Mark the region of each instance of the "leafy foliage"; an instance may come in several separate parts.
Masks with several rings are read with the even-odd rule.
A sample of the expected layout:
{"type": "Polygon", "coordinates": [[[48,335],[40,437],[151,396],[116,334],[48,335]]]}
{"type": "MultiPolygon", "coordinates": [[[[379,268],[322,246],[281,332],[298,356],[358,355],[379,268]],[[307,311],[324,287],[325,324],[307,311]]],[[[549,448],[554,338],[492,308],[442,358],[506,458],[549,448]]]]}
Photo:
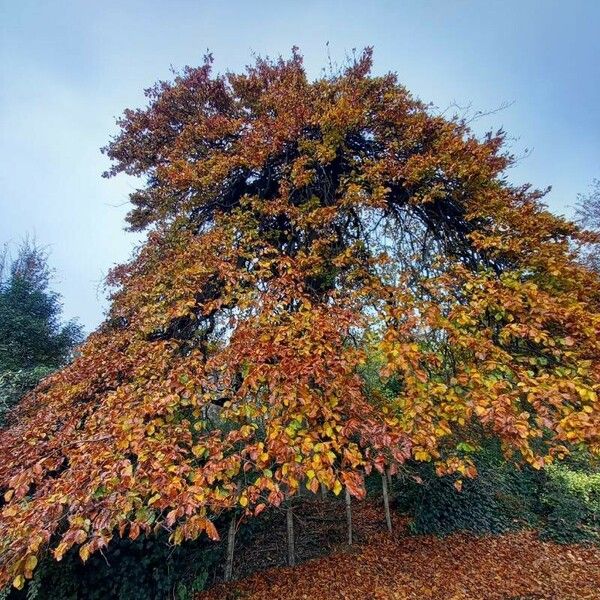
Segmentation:
{"type": "Polygon", "coordinates": [[[175,547],[167,543],[165,536],[151,538],[141,537],[134,541],[123,539],[114,540],[103,555],[94,555],[84,566],[76,552],[70,551],[60,564],[48,557],[42,561],[33,578],[22,592],[13,591],[8,599],[45,600],[104,600],[108,598],[119,600],[163,600],[168,597],[177,600],[192,600],[204,587],[221,555],[218,548],[213,547],[207,548],[207,544],[198,540],[175,547]]]}
{"type": "Polygon", "coordinates": [[[506,462],[496,450],[489,448],[477,460],[478,478],[465,481],[458,491],[452,477],[437,478],[429,467],[423,466],[401,486],[397,493],[400,506],[412,516],[411,529],[414,533],[444,535],[459,531],[469,531],[476,534],[504,533],[513,530],[539,526],[542,521],[539,497],[545,481],[544,473],[528,468],[518,469],[506,462]]]}
{"type": "Polygon", "coordinates": [[[408,469],[402,482],[396,484],[395,493],[398,508],[412,517],[410,526],[413,533],[444,535],[459,531],[467,531],[479,534],[502,533],[523,528],[539,530],[542,537],[563,543],[600,543],[600,472],[593,459],[584,453],[575,453],[563,464],[550,466],[540,472],[527,467],[518,468],[506,462],[494,446],[488,446],[476,459],[478,478],[466,481],[457,491],[453,477],[437,478],[427,464],[408,469]]]}
{"type": "Polygon", "coordinates": [[[130,227],[149,230],[147,242],[131,263],[115,269],[110,278],[113,302],[107,321],[83,346],[78,357],[20,405],[17,423],[0,434],[0,488],[5,496],[0,519],[0,582],[22,587],[47,548],[58,561],[75,548],[84,562],[118,535],[131,538],[167,530],[174,545],[203,534],[217,540],[216,518],[237,505],[251,516],[280,504],[304,487],[316,493],[321,484],[338,495],[346,487],[354,497],[365,497],[364,477],[374,471],[394,473],[409,460],[432,464],[436,474],[470,479],[478,472],[467,449],[494,437],[507,457],[540,469],[580,444],[600,453],[600,280],[578,262],[575,247],[595,241],[593,235],[544,210],[540,192],[508,184],[503,173],[513,160],[503,149],[503,132],[476,139],[463,121],[442,118],[411,97],[392,75],[372,77],[370,50],[340,74],[309,83],[296,50],[289,60],[259,60],[243,74],[212,75],[210,60],[148,90],[148,107],[124,112],[119,133],[104,150],[114,162],[109,176],[122,172],[145,179],[131,198],[130,227]],[[367,386],[361,373],[371,354],[378,357],[380,385],[367,386]],[[28,414],[34,401],[44,408],[28,414]]]}
{"type": "Polygon", "coordinates": [[[563,466],[552,466],[548,471],[548,480],[542,496],[542,500],[545,511],[546,523],[543,534],[552,539],[565,543],[574,543],[589,542],[600,544],[600,471],[592,472],[573,470],[563,466]]]}

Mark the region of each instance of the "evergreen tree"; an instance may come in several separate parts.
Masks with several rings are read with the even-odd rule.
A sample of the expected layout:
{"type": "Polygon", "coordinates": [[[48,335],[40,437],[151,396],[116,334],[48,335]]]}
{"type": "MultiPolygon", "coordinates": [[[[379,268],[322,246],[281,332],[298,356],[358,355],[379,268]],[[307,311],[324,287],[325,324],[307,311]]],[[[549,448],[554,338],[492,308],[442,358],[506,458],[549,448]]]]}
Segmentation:
{"type": "MultiPolygon", "coordinates": [[[[600,236],[600,179],[595,179],[592,184],[590,193],[579,195],[579,201],[577,207],[577,216],[579,221],[582,225],[596,234],[596,236],[600,236]]],[[[600,258],[598,255],[597,249],[593,243],[583,251],[584,262],[592,269],[600,272],[600,258]]]]}
{"type": "Polygon", "coordinates": [[[62,306],[59,294],[50,289],[51,270],[48,265],[48,253],[26,237],[19,247],[15,258],[11,261],[6,247],[0,259],[0,420],[9,407],[37,384],[39,380],[67,362],[71,356],[74,346],[82,340],[82,328],[74,319],[63,324],[61,318],[62,306]]]}

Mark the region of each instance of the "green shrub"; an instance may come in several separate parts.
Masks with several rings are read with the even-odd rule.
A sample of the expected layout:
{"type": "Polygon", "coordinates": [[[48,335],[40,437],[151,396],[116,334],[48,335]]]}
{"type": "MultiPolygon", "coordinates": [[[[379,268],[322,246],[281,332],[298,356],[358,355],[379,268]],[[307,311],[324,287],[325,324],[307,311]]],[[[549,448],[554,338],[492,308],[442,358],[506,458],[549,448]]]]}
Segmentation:
{"type": "Polygon", "coordinates": [[[49,557],[42,560],[32,579],[23,591],[12,590],[7,596],[8,600],[162,600],[170,599],[181,600],[192,600],[198,592],[205,588],[206,584],[220,566],[222,546],[202,539],[175,547],[168,544],[164,536],[156,537],[141,537],[133,542],[127,539],[115,539],[103,553],[93,554],[84,566],[76,551],[71,551],[59,563],[49,557]]]}
{"type": "Polygon", "coordinates": [[[479,475],[475,480],[464,480],[461,492],[454,488],[454,478],[436,476],[430,465],[413,466],[402,480],[394,485],[394,497],[399,508],[412,516],[411,529],[414,533],[429,533],[443,535],[462,530],[478,534],[499,533],[523,527],[537,527],[542,537],[564,543],[600,543],[600,470],[594,466],[589,456],[576,453],[562,464],[551,466],[543,471],[536,471],[526,467],[519,469],[507,463],[497,449],[487,448],[476,459],[479,475]]]}
{"type": "Polygon", "coordinates": [[[454,486],[455,478],[436,476],[432,467],[428,465],[416,467],[394,489],[394,497],[399,507],[412,515],[411,530],[415,533],[429,533],[443,535],[462,530],[479,534],[500,533],[522,527],[536,526],[539,521],[539,493],[544,479],[543,475],[526,467],[520,470],[505,462],[497,449],[487,449],[476,458],[479,475],[476,479],[463,481],[462,490],[458,491],[454,486]]]}
{"type": "Polygon", "coordinates": [[[564,543],[586,542],[600,544],[600,472],[595,472],[591,470],[575,470],[562,465],[547,468],[548,478],[542,496],[542,503],[545,515],[545,526],[542,532],[542,536],[564,543]]]}

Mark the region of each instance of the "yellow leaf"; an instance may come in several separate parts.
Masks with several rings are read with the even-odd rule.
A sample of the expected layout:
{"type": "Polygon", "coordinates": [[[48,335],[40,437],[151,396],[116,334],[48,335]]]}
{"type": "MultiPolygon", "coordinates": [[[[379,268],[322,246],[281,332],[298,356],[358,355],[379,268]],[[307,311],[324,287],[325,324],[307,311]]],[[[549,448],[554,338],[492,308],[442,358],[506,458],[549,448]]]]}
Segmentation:
{"type": "Polygon", "coordinates": [[[67,545],[63,542],[62,542],[53,550],[54,557],[56,561],[61,561],[64,555],[67,550],[67,545]]]}
{"type": "Polygon", "coordinates": [[[13,579],[13,585],[16,589],[21,590],[24,586],[25,580],[23,576],[24,575],[19,575],[13,579]]]}
{"type": "Polygon", "coordinates": [[[182,542],[183,538],[183,530],[179,526],[174,532],[172,535],[172,541],[175,545],[179,545],[182,542]]]}
{"type": "Polygon", "coordinates": [[[29,571],[33,571],[37,565],[38,564],[38,560],[36,556],[34,555],[30,555],[26,557],[25,566],[25,570],[29,571]]]}
{"type": "Polygon", "coordinates": [[[336,479],[333,489],[334,494],[337,496],[342,490],[342,486],[339,480],[336,479]]]}
{"type": "Polygon", "coordinates": [[[200,457],[205,453],[205,447],[200,445],[197,445],[192,447],[192,452],[195,456],[199,458],[200,457]]]}
{"type": "Polygon", "coordinates": [[[242,507],[246,507],[248,504],[248,500],[247,496],[241,496],[239,500],[239,502],[242,507]]]}
{"type": "Polygon", "coordinates": [[[421,450],[415,452],[414,456],[415,460],[422,461],[428,461],[430,460],[430,456],[428,452],[421,450]]]}
{"type": "Polygon", "coordinates": [[[37,534],[30,538],[29,545],[29,551],[33,552],[37,552],[43,541],[43,537],[39,534],[37,534]]]}

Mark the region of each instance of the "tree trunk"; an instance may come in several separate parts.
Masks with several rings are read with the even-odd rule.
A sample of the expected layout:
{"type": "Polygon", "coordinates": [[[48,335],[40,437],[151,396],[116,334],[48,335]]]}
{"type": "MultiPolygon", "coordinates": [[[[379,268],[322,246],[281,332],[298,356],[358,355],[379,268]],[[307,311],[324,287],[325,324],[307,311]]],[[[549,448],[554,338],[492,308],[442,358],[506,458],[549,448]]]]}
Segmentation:
{"type": "Polygon", "coordinates": [[[322,483],[320,484],[321,498],[323,501],[326,500],[327,493],[327,489],[325,485],[322,483]]]}
{"type": "Polygon", "coordinates": [[[385,514],[387,527],[389,532],[392,533],[392,525],[389,504],[388,485],[387,474],[385,471],[382,475],[383,498],[385,514]]]}
{"type": "Polygon", "coordinates": [[[351,495],[346,487],[345,498],[346,496],[346,510],[347,524],[348,544],[352,545],[353,541],[352,520],[351,495]]]}
{"type": "Polygon", "coordinates": [[[231,518],[229,526],[227,548],[227,552],[225,572],[225,581],[231,581],[233,573],[233,569],[234,551],[236,531],[237,521],[235,511],[231,518]]]}
{"type": "Polygon", "coordinates": [[[287,507],[286,513],[287,527],[288,553],[288,566],[295,566],[294,540],[293,512],[291,503],[287,507]]]}

